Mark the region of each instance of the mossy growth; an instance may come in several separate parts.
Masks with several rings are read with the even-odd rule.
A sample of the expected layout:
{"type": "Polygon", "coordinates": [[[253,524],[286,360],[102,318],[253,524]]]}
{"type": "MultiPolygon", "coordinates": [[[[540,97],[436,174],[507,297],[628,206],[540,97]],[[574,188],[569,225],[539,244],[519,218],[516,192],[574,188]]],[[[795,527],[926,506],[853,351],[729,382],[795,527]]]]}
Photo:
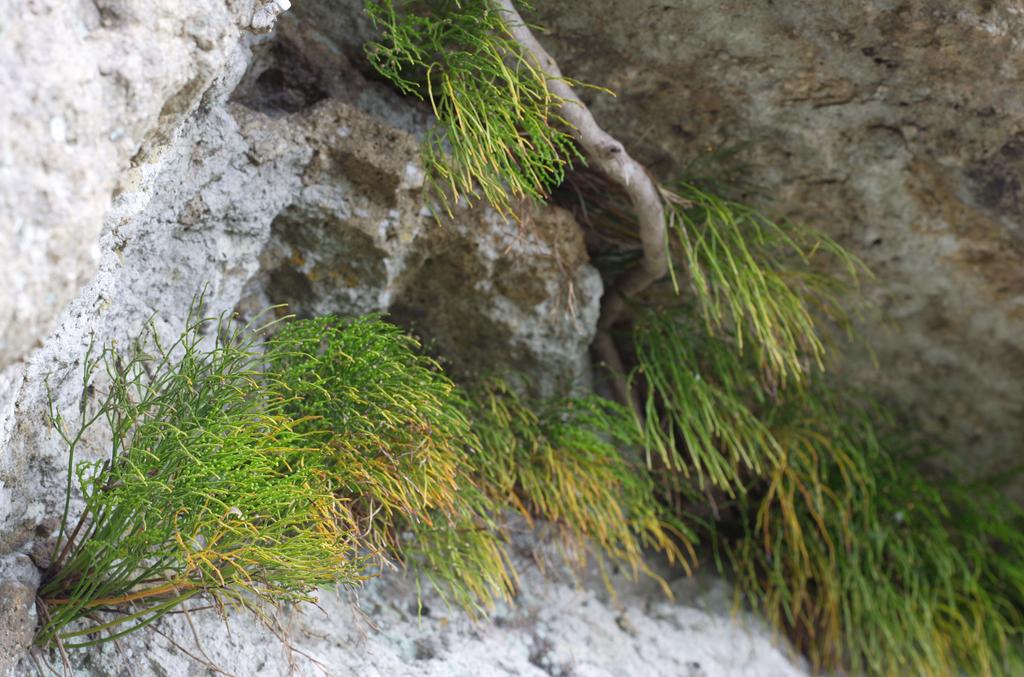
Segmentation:
{"type": "Polygon", "coordinates": [[[462,196],[485,200],[505,216],[514,216],[513,201],[527,198],[542,199],[562,181],[573,160],[582,159],[558,110],[562,102],[548,90],[544,73],[537,69],[510,34],[501,13],[490,0],[367,0],[365,7],[372,21],[382,32],[381,39],[366,46],[371,65],[404,93],[429,101],[439,125],[425,140],[422,153],[428,180],[447,210],[462,196]]]}

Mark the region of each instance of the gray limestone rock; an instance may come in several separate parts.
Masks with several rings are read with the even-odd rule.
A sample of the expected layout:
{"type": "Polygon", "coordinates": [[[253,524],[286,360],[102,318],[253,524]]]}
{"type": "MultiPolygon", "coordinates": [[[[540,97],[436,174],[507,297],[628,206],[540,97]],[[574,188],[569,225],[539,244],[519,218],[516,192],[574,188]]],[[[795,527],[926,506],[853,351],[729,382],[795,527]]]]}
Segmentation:
{"type": "MultiPolygon", "coordinates": [[[[179,332],[194,294],[205,287],[208,312],[254,313],[273,303],[287,303],[296,314],[387,312],[414,331],[461,377],[502,369],[524,372],[542,392],[565,391],[588,383],[588,355],[602,289],[571,215],[557,208],[537,208],[521,223],[507,223],[485,208],[462,206],[440,224],[430,213],[416,151],[430,113],[370,76],[360,49],[368,30],[356,0],[302,2],[240,0],[32,2],[6,3],[0,42],[0,245],[9,258],[0,271],[0,626],[0,671],[21,675],[33,669],[25,657],[34,621],[33,591],[62,505],[67,458],[46,417],[48,389],[58,406],[72,411],[78,402],[81,362],[89,342],[128,341],[148,319],[167,337],[179,332]]],[[[762,189],[748,196],[772,212],[817,224],[868,260],[879,276],[867,289],[885,316],[862,322],[884,369],[853,352],[842,377],[881,391],[924,417],[925,433],[969,454],[978,473],[995,473],[1014,461],[1024,434],[1024,314],[1021,177],[1024,171],[1023,10],[1011,3],[945,1],[833,3],[680,0],[668,2],[594,0],[585,12],[568,2],[543,5],[538,19],[553,27],[543,38],[568,74],[615,89],[617,99],[587,91],[597,117],[662,177],[734,168],[723,150],[739,144],[744,177],[762,189]]],[[[544,574],[530,565],[534,543],[523,543],[515,556],[525,570],[515,607],[499,609],[492,621],[471,622],[429,595],[418,613],[414,585],[397,573],[371,583],[354,612],[349,594],[324,593],[321,607],[280,611],[292,652],[251,618],[236,617],[227,629],[213,613],[192,614],[200,645],[185,619],[169,619],[150,632],[72,658],[76,674],[193,675],[206,660],[237,674],[641,674],[716,675],[805,674],[755,619],[732,622],[725,585],[713,577],[674,581],[678,602],[669,602],[651,585],[625,585],[615,601],[594,580],[572,581],[553,565],[544,574]]],[[[85,458],[103,457],[104,437],[98,430],[82,449],[85,458]]]]}
{"type": "MultiPolygon", "coordinates": [[[[35,625],[34,594],[63,507],[67,452],[47,421],[48,400],[73,417],[80,401],[82,361],[90,342],[126,344],[148,320],[165,338],[179,334],[194,294],[205,289],[206,312],[251,314],[271,303],[286,301],[297,314],[391,312],[465,375],[508,368],[527,373],[540,391],[557,392],[587,384],[588,353],[602,289],[572,217],[558,208],[539,208],[521,223],[506,223],[485,207],[459,208],[451,222],[435,222],[423,193],[416,143],[430,116],[351,66],[348,55],[312,25],[281,16],[280,34],[247,38],[287,3],[225,2],[164,3],[98,2],[74,4],[36,2],[9,12],[0,44],[0,70],[17,96],[6,102],[17,125],[2,132],[0,206],[18,222],[0,231],[16,255],[0,279],[11,293],[3,297],[0,397],[0,673],[22,675],[36,670],[27,653],[35,625]],[[55,31],[62,48],[44,59],[47,31],[55,31]]],[[[524,573],[515,606],[499,609],[492,620],[472,621],[429,592],[420,609],[415,585],[397,572],[374,582],[359,595],[362,611],[353,611],[351,595],[324,591],[320,606],[278,610],[276,629],[239,614],[227,626],[211,611],[170,618],[118,643],[70,654],[73,674],[194,675],[208,663],[235,674],[671,674],[721,666],[720,674],[802,674],[754,620],[749,629],[733,623],[725,609],[701,610],[697,594],[686,604],[669,603],[655,586],[623,586],[619,600],[610,600],[597,580],[570,581],[554,563],[542,574],[533,563],[534,538],[527,534],[515,557],[524,573]]],[[[85,439],[78,460],[104,458],[106,435],[97,428],[85,439]]],[[[42,652],[35,659],[59,664],[58,654],[42,652]]],[[[82,509],[73,495],[71,519],[82,509]]]]}

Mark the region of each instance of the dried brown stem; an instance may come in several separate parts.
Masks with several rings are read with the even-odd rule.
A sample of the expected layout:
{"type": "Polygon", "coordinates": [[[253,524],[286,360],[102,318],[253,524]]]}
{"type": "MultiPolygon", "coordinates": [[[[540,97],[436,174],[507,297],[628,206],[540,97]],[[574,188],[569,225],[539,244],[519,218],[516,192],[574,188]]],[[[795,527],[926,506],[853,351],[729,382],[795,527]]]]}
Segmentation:
{"type": "MultiPolygon", "coordinates": [[[[95,599],[86,604],[85,608],[92,608],[117,605],[148,598],[163,596],[173,592],[177,593],[197,589],[198,583],[187,581],[169,582],[158,586],[120,595],[95,599]]],[[[72,600],[65,598],[52,598],[43,600],[48,605],[61,605],[70,603],[72,600]]]]}
{"type": "Polygon", "coordinates": [[[593,348],[598,358],[605,366],[609,373],[610,382],[617,399],[623,404],[631,407],[638,413],[642,412],[641,404],[638,395],[630,389],[628,376],[624,365],[610,332],[599,330],[594,339],[593,348]]]}

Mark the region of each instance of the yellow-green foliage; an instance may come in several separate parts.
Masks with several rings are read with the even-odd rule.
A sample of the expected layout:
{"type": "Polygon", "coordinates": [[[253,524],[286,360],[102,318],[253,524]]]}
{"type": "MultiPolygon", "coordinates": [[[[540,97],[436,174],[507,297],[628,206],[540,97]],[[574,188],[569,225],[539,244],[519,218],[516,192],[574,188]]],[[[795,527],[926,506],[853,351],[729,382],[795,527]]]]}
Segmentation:
{"type": "Polygon", "coordinates": [[[652,463],[697,511],[707,499],[686,481],[695,475],[698,490],[710,484],[733,498],[713,506],[719,516],[711,531],[742,592],[819,667],[883,675],[1014,674],[1021,673],[1024,544],[1018,511],[995,496],[949,482],[929,482],[902,459],[892,440],[878,440],[875,419],[821,387],[812,373],[825,365],[825,344],[819,328],[822,317],[845,322],[836,297],[843,286],[815,269],[819,257],[855,278],[860,265],[831,241],[794,227],[775,224],[754,210],[683,183],[675,191],[665,191],[677,270],[684,276],[674,288],[684,298],[636,312],[633,332],[637,366],[631,379],[644,407],[638,419],[652,463]]]}
{"type": "Polygon", "coordinates": [[[473,455],[478,452],[462,395],[434,361],[418,352],[418,342],[376,316],[348,319],[330,316],[286,323],[272,342],[270,353],[271,369],[294,396],[289,405],[293,416],[306,419],[302,429],[320,443],[338,495],[354,514],[362,544],[376,554],[411,564],[463,606],[487,608],[513,594],[514,572],[510,571],[498,524],[500,507],[491,504],[475,484],[473,455]]]}
{"type": "Polygon", "coordinates": [[[639,420],[650,465],[652,453],[664,469],[687,476],[695,475],[700,490],[708,483],[732,494],[744,473],[764,473],[780,455],[777,443],[757,414],[754,405],[766,400],[749,360],[729,345],[703,333],[699,324],[678,310],[674,311],[641,311],[636,318],[634,337],[638,365],[630,380],[641,395],[644,415],[639,420]]]}
{"type": "Polygon", "coordinates": [[[669,229],[682,272],[686,277],[685,292],[695,300],[697,314],[706,322],[705,333],[730,335],[737,351],[754,350],[758,369],[783,385],[788,380],[803,381],[810,365],[824,367],[825,349],[813,311],[845,322],[845,316],[835,294],[844,287],[839,278],[816,271],[814,265],[818,263],[842,267],[853,282],[864,266],[825,235],[790,224],[778,224],[751,207],[718,196],[683,181],[671,189],[663,189],[669,229]]]}
{"type": "Polygon", "coordinates": [[[306,419],[301,428],[321,445],[340,492],[348,498],[358,516],[360,531],[372,539],[380,536],[379,548],[390,547],[390,525],[398,517],[431,523],[433,510],[451,511],[467,469],[466,444],[470,429],[459,391],[432,360],[416,352],[416,341],[373,315],[351,320],[331,316],[286,323],[275,337],[269,355],[270,367],[294,397],[289,404],[293,417],[306,419]]]}
{"type": "Polygon", "coordinates": [[[476,487],[476,477],[461,490],[453,511],[437,515],[432,524],[413,522],[407,524],[408,534],[401,540],[401,556],[413,565],[415,572],[428,581],[449,605],[453,604],[474,615],[492,612],[497,601],[512,601],[519,576],[507,552],[503,511],[508,508],[492,501],[491,497],[476,487]]]}
{"type": "MultiPolygon", "coordinates": [[[[456,605],[481,613],[514,596],[517,576],[506,548],[508,511],[553,525],[569,565],[610,562],[634,573],[650,573],[643,554],[654,549],[689,568],[699,532],[710,534],[743,595],[821,668],[848,668],[873,674],[1016,674],[1023,670],[1024,546],[1019,512],[992,494],[951,482],[929,483],[876,435],[873,420],[819,387],[808,372],[816,351],[812,343],[764,345],[793,332],[750,332],[741,346],[738,326],[750,318],[708,320],[719,294],[710,287],[735,280],[696,258],[710,291],[654,310],[637,308],[633,337],[637,366],[630,378],[644,406],[636,413],[596,397],[531,401],[496,379],[462,392],[412,339],[376,316],[283,322],[272,339],[220,322],[212,346],[202,342],[208,320],[192,319],[178,343],[164,347],[147,332],[130,351],[107,350],[86,360],[81,419],[71,427],[55,410],[51,417],[70,449],[69,496],[76,475],[86,508],[74,527],[65,519],[40,593],[43,624],[37,642],[89,647],[143,627],[199,594],[223,608],[308,599],[318,585],[359,583],[389,560],[408,565],[456,605]],[[113,435],[107,462],[73,464],[85,431],[101,420],[113,435]],[[790,350],[804,373],[784,375],[770,357],[790,350]],[[100,388],[92,384],[100,367],[106,372],[100,388]]],[[[795,283],[781,304],[812,303],[805,295],[828,285],[795,283]]],[[[778,270],[765,274],[753,253],[742,276],[786,277],[778,270]]],[[[770,322],[803,324],[803,315],[782,310],[770,322]]],[[[755,219],[741,237],[757,240],[755,219]]],[[[813,279],[807,268],[795,280],[813,279]]]]}
{"type": "Polygon", "coordinates": [[[464,396],[432,360],[419,353],[416,341],[374,316],[354,319],[327,317],[286,323],[269,347],[270,369],[291,394],[291,415],[303,418],[302,431],[320,444],[337,490],[359,528],[361,542],[378,554],[409,564],[451,601],[472,611],[485,611],[513,594],[516,575],[505,548],[503,511],[516,510],[529,519],[541,518],[556,527],[569,563],[581,567],[592,552],[637,572],[648,571],[643,559],[643,548],[658,548],[671,559],[685,562],[693,535],[657,501],[654,485],[644,468],[626,461],[617,446],[638,446],[637,429],[626,412],[613,403],[596,398],[527,403],[496,379],[464,396]]]}
{"type": "Polygon", "coordinates": [[[44,623],[36,639],[41,645],[60,640],[65,647],[83,647],[116,638],[152,622],[190,598],[201,594],[220,607],[252,606],[255,601],[306,600],[317,586],[335,583],[353,584],[361,580],[364,564],[356,542],[356,526],[346,505],[335,500],[331,480],[319,462],[318,450],[297,419],[285,414],[290,397],[265,374],[248,337],[220,323],[215,347],[203,348],[202,338],[211,323],[193,316],[181,339],[163,347],[150,332],[142,334],[133,352],[123,352],[111,347],[85,360],[82,410],[74,425],[53,411],[54,425],[69,446],[68,496],[70,500],[75,454],[87,429],[103,419],[113,437],[107,460],[77,465],[78,483],[86,506],[76,526],[67,528],[67,505],[50,567],[39,590],[44,623]],[[94,620],[103,611],[111,611],[108,621],[94,620]],[[107,377],[93,386],[99,371],[107,377]],[[72,622],[88,618],[89,622],[68,627],[72,622]]]}
{"type": "Polygon", "coordinates": [[[365,7],[374,24],[383,31],[380,41],[366,47],[371,64],[405,93],[429,100],[438,121],[438,132],[429,136],[422,151],[430,182],[446,205],[462,196],[482,198],[505,215],[512,214],[511,200],[542,198],[561,183],[572,159],[581,157],[557,110],[563,102],[548,91],[544,73],[537,69],[509,33],[502,16],[490,0],[367,0],[365,7]]]}
{"type": "Polygon", "coordinates": [[[75,647],[110,640],[142,627],[199,594],[223,608],[239,604],[261,614],[257,601],[308,600],[319,585],[360,583],[388,559],[409,565],[452,602],[471,611],[486,611],[514,594],[516,573],[506,551],[505,516],[510,511],[551,522],[563,537],[568,563],[582,567],[586,553],[597,553],[636,572],[645,571],[643,548],[656,548],[679,562],[692,555],[692,535],[657,501],[654,484],[644,468],[625,461],[616,444],[636,445],[636,428],[621,407],[593,398],[538,403],[536,413],[497,380],[478,391],[480,399],[472,404],[410,337],[375,316],[351,319],[331,317],[280,323],[272,340],[256,343],[261,334],[219,322],[213,347],[202,343],[209,320],[196,320],[195,308],[187,330],[175,344],[165,347],[147,333],[126,353],[110,349],[87,361],[83,398],[93,391],[93,376],[101,365],[107,372],[106,396],[88,406],[73,431],[55,411],[52,418],[70,446],[69,482],[77,472],[87,508],[74,528],[62,528],[41,592],[45,621],[37,641],[75,647]],[[109,462],[74,464],[74,453],[89,428],[101,420],[112,430],[113,446],[109,462]],[[93,622],[81,627],[73,622],[87,617],[93,622]]]}
{"type": "MultiPolygon", "coordinates": [[[[685,510],[716,515],[712,530],[746,595],[819,666],[883,674],[1020,674],[1023,541],[1011,506],[953,483],[931,484],[876,437],[874,424],[848,403],[837,405],[813,384],[828,361],[823,318],[843,329],[848,325],[839,297],[864,268],[829,237],[770,219],[754,209],[684,181],[663,189],[674,297],[645,309],[636,298],[632,345],[622,352],[636,364],[628,379],[640,403],[631,438],[616,412],[592,403],[525,404],[500,386],[477,393],[477,429],[483,448],[479,470],[497,501],[558,522],[569,553],[593,545],[634,568],[641,567],[640,544],[666,549],[677,526],[657,503],[664,492],[685,510]],[[614,444],[643,446],[648,468],[629,464],[590,429],[624,433],[614,444]]],[[[533,70],[488,0],[372,0],[367,7],[385,37],[368,51],[375,67],[404,91],[430,98],[443,133],[429,141],[425,154],[432,178],[454,195],[479,193],[507,213],[510,196],[542,197],[561,180],[574,150],[540,74],[533,70]]],[[[610,240],[621,243],[634,218],[621,196],[604,190],[599,180],[585,211],[610,240]]],[[[616,267],[635,262],[633,251],[605,255],[616,267]]]]}
{"type": "Polygon", "coordinates": [[[893,456],[876,437],[873,422],[850,403],[834,404],[826,393],[814,392],[778,408],[771,416],[773,429],[785,453],[767,480],[741,502],[745,534],[725,547],[741,588],[776,626],[785,628],[818,669],[850,668],[856,672],[875,675],[947,675],[962,670],[971,675],[1020,675],[1021,663],[1024,539],[1019,530],[1019,512],[993,493],[947,483],[945,495],[898,456],[893,456]]]}
{"type": "MultiPolygon", "coordinates": [[[[591,558],[650,575],[643,553],[652,548],[686,567],[695,559],[696,526],[709,533],[746,599],[789,635],[816,667],[884,675],[1024,675],[1024,541],[1021,512],[992,493],[954,482],[930,483],[878,436],[872,419],[814,385],[827,360],[821,318],[844,323],[838,279],[820,271],[831,265],[855,281],[860,263],[823,235],[769,220],[756,210],[684,182],[663,191],[674,294],[651,310],[635,303],[631,383],[642,406],[634,413],[596,397],[528,402],[498,380],[479,385],[467,398],[413,340],[375,316],[356,319],[330,317],[284,323],[273,339],[258,345],[256,335],[220,322],[212,347],[203,343],[207,323],[193,312],[182,338],[167,348],[146,332],[131,351],[106,350],[86,358],[82,405],[75,425],[53,410],[50,417],[69,449],[68,498],[52,559],[40,589],[40,643],[84,648],[144,627],[199,594],[222,609],[305,599],[320,585],[359,583],[387,560],[409,565],[460,607],[482,612],[514,594],[517,576],[506,550],[506,511],[553,524],[569,565],[581,566],[591,558]],[[104,462],[74,464],[87,430],[99,421],[109,428],[113,446],[104,462]],[[74,478],[85,502],[81,520],[68,523],[74,478]]],[[[440,124],[423,146],[429,181],[447,208],[460,197],[482,198],[508,216],[516,199],[546,197],[580,156],[544,77],[509,33],[492,0],[367,0],[367,12],[384,35],[367,49],[373,67],[404,91],[429,101],[440,124]]],[[[601,221],[622,213],[609,197],[601,221]]]]}
{"type": "Polygon", "coordinates": [[[613,402],[594,397],[527,402],[500,380],[491,380],[474,392],[474,423],[481,443],[478,472],[499,505],[515,506],[527,519],[540,518],[552,523],[558,530],[565,557],[572,565],[583,566],[589,553],[596,553],[599,563],[604,557],[634,572],[652,573],[643,559],[645,548],[663,552],[669,559],[687,566],[693,555],[694,534],[657,500],[654,483],[643,465],[630,462],[623,455],[623,449],[638,448],[639,438],[627,412],[613,402]]]}

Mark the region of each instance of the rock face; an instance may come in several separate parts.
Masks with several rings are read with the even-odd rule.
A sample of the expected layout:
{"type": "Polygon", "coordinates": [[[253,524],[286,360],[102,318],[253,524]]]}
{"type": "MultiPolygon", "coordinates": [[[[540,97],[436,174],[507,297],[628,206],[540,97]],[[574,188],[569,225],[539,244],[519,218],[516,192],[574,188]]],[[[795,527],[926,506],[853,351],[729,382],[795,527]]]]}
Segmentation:
{"type": "MultiPolygon", "coordinates": [[[[0,270],[0,645],[0,673],[32,673],[25,653],[36,623],[33,597],[64,496],[66,452],[47,422],[47,399],[72,412],[79,402],[81,363],[89,342],[128,341],[149,318],[166,337],[179,333],[193,295],[205,287],[208,312],[253,312],[285,302],[298,314],[390,312],[462,375],[509,369],[527,374],[541,393],[583,386],[602,287],[570,216],[557,208],[538,209],[520,223],[505,223],[483,207],[460,207],[452,220],[437,224],[424,199],[416,146],[430,113],[367,75],[360,48],[369,31],[355,1],[306,0],[281,16],[286,0],[35,1],[9,4],[0,33],[0,243],[10,255],[0,270]]],[[[818,224],[866,258],[879,276],[870,289],[889,324],[864,322],[884,369],[875,372],[854,352],[843,374],[910,407],[926,420],[926,433],[963,452],[981,473],[1008,467],[1024,435],[1024,375],[1021,171],[1024,167],[1024,100],[1020,95],[1024,4],[929,2],[822,3],[682,0],[663,2],[593,0],[587,11],[548,2],[539,19],[554,28],[545,38],[567,73],[617,90],[617,100],[590,93],[597,117],[664,178],[686,173],[692,158],[721,170],[720,149],[744,142],[738,157],[768,210],[818,224]]],[[[759,623],[732,624],[723,583],[676,581],[677,602],[667,602],[649,585],[623,586],[619,600],[609,600],[597,582],[565,580],[554,566],[545,577],[529,564],[532,546],[524,543],[516,555],[525,571],[516,608],[499,610],[493,622],[473,624],[431,597],[418,620],[413,585],[397,574],[373,583],[361,598],[369,629],[341,596],[325,595],[323,609],[280,614],[295,651],[287,652],[269,630],[242,616],[228,632],[210,613],[193,615],[204,657],[239,674],[562,674],[785,675],[805,672],[771,644],[759,623]]],[[[187,675],[200,671],[190,625],[179,617],[114,646],[73,655],[77,674],[187,675]]],[[[94,459],[105,455],[102,435],[96,434],[82,453],[94,459]]]]}
{"type": "MultiPolygon", "coordinates": [[[[318,608],[281,609],[274,615],[279,627],[273,631],[238,613],[226,624],[212,613],[192,613],[192,627],[181,619],[160,623],[158,631],[141,634],[115,647],[108,644],[88,652],[74,652],[74,674],[83,676],[130,675],[185,677],[206,673],[205,662],[235,675],[300,676],[379,675],[389,677],[474,677],[481,675],[548,677],[552,675],[704,677],[806,677],[806,669],[771,643],[770,634],[756,618],[731,615],[732,594],[727,585],[714,577],[678,580],[672,588],[687,604],[668,600],[655,584],[633,585],[617,578],[618,598],[609,600],[596,573],[578,583],[548,571],[543,575],[522,551],[515,557],[523,575],[515,606],[500,606],[489,621],[473,621],[429,592],[420,605],[413,582],[394,575],[371,582],[356,597],[344,591],[322,591],[318,608]]],[[[33,674],[31,666],[23,663],[13,674],[33,674]]]]}
{"type": "MultiPolygon", "coordinates": [[[[366,80],[339,51],[322,47],[332,42],[311,23],[286,17],[274,39],[258,47],[250,71],[232,94],[231,112],[253,134],[273,141],[256,144],[254,153],[261,164],[273,161],[278,148],[307,148],[303,161],[289,169],[300,186],[284,209],[275,212],[269,238],[260,256],[261,271],[250,280],[242,307],[253,309],[284,303],[297,315],[356,314],[385,311],[423,337],[437,355],[459,358],[449,364],[456,377],[495,371],[525,373],[540,393],[551,394],[587,384],[589,373],[587,349],[594,332],[602,286],[596,271],[589,265],[583,239],[570,214],[555,208],[538,209],[520,223],[507,222],[485,207],[459,207],[452,218],[435,218],[424,198],[417,138],[428,126],[427,112],[397,98],[392,90],[366,80]]],[[[188,216],[207,221],[200,204],[188,216]]]]}
{"type": "MultiPolygon", "coordinates": [[[[65,498],[67,451],[47,420],[48,400],[72,419],[80,401],[82,361],[90,344],[128,343],[148,320],[164,338],[178,335],[195,294],[204,290],[207,313],[254,313],[272,303],[288,303],[296,314],[388,312],[418,333],[462,375],[511,369],[526,374],[538,392],[560,392],[587,384],[588,355],[602,289],[574,222],[562,209],[540,207],[520,223],[505,223],[484,207],[460,207],[452,219],[438,224],[424,202],[416,139],[429,119],[422,110],[350,66],[346,49],[309,22],[284,17],[278,33],[257,37],[287,3],[161,3],[98,2],[76,5],[38,2],[8,14],[26,18],[5,26],[1,71],[16,95],[4,101],[17,125],[2,130],[2,208],[16,220],[0,232],[13,246],[15,267],[5,269],[4,323],[0,387],[0,673],[22,675],[35,670],[26,653],[36,626],[34,596],[65,498]],[[44,33],[66,38],[68,75],[41,60],[44,33]]],[[[499,610],[493,622],[473,623],[432,597],[417,620],[416,588],[397,574],[377,582],[360,598],[373,627],[355,618],[345,598],[325,593],[323,608],[281,612],[293,651],[286,650],[272,631],[243,616],[234,621],[229,635],[213,613],[168,620],[115,646],[71,654],[74,674],[194,675],[205,659],[239,674],[479,674],[503,671],[518,674],[706,674],[758,674],[765,665],[775,674],[802,674],[753,619],[749,628],[732,623],[723,584],[713,584],[715,604],[680,583],[689,605],[670,603],[655,588],[625,588],[619,602],[608,600],[598,582],[564,580],[555,565],[544,576],[530,563],[532,544],[526,542],[517,556],[524,574],[517,606],[499,610]]],[[[78,460],[105,457],[104,433],[97,428],[86,439],[78,460]]]]}
{"type": "MultiPolygon", "coordinates": [[[[945,446],[979,476],[999,476],[1018,464],[1024,439],[1024,224],[1024,36],[1024,3],[1019,1],[875,0],[853,3],[676,0],[596,0],[584,11],[566,3],[543,3],[538,21],[552,29],[541,37],[569,75],[613,89],[616,98],[587,93],[596,117],[664,179],[738,169],[758,190],[747,196],[771,213],[816,225],[862,257],[878,276],[866,289],[881,313],[867,315],[860,330],[874,348],[879,369],[867,353],[852,345],[842,376],[916,414],[925,437],[945,446]]],[[[1024,477],[1015,483],[1014,495],[1024,499],[1024,477]]]]}
{"type": "Polygon", "coordinates": [[[200,95],[230,67],[230,57],[260,4],[254,0],[169,2],[35,0],[3,2],[5,20],[0,31],[0,119],[4,124],[0,136],[0,249],[8,254],[0,276],[0,370],[23,357],[54,325],[55,319],[95,270],[101,254],[97,245],[102,221],[115,191],[129,190],[137,177],[128,168],[147,163],[147,158],[200,102],[200,95]]]}

